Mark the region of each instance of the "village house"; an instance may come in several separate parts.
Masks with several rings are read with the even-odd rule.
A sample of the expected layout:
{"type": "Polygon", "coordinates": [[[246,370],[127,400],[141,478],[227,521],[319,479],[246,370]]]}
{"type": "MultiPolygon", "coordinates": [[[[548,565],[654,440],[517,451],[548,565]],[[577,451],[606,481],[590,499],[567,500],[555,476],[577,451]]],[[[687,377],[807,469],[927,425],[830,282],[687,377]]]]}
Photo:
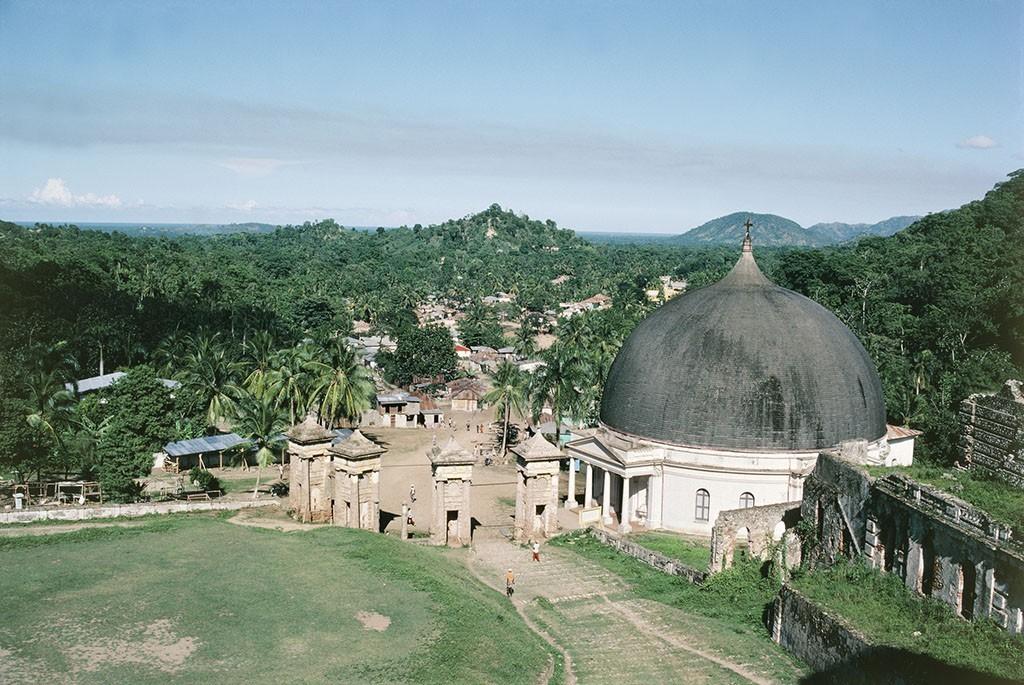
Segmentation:
{"type": "Polygon", "coordinates": [[[451,399],[451,407],[453,411],[477,411],[483,408],[483,398],[487,390],[479,380],[468,378],[452,380],[447,385],[451,399]]]}
{"type": "MultiPolygon", "coordinates": [[[[79,397],[111,387],[114,383],[126,375],[126,372],[119,371],[87,378],[63,384],[66,390],[76,393],[79,397]]],[[[178,389],[181,385],[178,381],[170,379],[166,379],[160,378],[159,381],[166,387],[172,390],[178,389]]]]}
{"type": "Polygon", "coordinates": [[[575,315],[586,311],[601,310],[609,308],[612,301],[609,296],[600,293],[578,302],[566,302],[558,304],[561,310],[559,316],[563,318],[570,318],[575,315]]]}
{"type": "Polygon", "coordinates": [[[395,390],[375,395],[375,407],[363,413],[360,423],[361,426],[377,426],[397,428],[414,428],[420,426],[431,428],[439,427],[443,421],[443,412],[432,399],[423,394],[410,393],[403,390],[395,390]]]}
{"type": "Polygon", "coordinates": [[[454,346],[455,353],[457,358],[461,360],[464,359],[469,359],[472,354],[471,349],[467,346],[463,345],[459,343],[455,343],[454,346]]]}

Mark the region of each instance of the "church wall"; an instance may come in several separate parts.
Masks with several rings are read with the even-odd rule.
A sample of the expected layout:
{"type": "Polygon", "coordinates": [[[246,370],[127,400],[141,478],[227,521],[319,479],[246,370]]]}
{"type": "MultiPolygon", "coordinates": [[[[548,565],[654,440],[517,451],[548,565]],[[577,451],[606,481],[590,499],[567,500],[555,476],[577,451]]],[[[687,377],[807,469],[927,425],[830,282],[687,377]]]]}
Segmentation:
{"type": "Polygon", "coordinates": [[[741,495],[748,492],[754,495],[754,505],[779,503],[799,498],[800,494],[792,495],[789,472],[751,474],[715,472],[667,464],[664,467],[664,486],[662,502],[662,527],[683,532],[709,536],[720,512],[739,508],[741,495]],[[707,490],[710,497],[710,508],[707,522],[696,520],[697,493],[699,489],[707,490]]]}

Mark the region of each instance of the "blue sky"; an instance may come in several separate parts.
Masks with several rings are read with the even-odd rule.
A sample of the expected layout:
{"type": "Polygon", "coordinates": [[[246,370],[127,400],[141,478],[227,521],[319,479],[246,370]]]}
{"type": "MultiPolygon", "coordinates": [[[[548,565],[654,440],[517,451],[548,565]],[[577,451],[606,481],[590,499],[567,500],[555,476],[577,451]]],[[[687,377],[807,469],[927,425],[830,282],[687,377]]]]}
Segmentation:
{"type": "Polygon", "coordinates": [[[578,230],[682,231],[721,214],[739,210],[779,213],[807,225],[819,221],[867,221],[952,208],[977,197],[1024,162],[1024,2],[671,2],[665,3],[333,2],[0,2],[0,219],[63,221],[241,221],[296,222],[325,217],[356,225],[431,223],[477,211],[494,202],[578,230]]]}

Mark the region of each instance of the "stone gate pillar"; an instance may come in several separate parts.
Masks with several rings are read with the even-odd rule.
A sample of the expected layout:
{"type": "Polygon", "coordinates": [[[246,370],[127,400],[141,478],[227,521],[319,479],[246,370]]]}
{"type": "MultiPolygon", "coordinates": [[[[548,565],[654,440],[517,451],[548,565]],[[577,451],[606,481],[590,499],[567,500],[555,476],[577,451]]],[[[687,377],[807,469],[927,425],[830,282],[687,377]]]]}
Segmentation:
{"type": "Polygon", "coordinates": [[[357,429],[347,437],[332,444],[328,450],[335,475],[335,524],[377,532],[380,525],[379,513],[381,456],[385,451],[381,446],[366,437],[357,429]]]}
{"type": "Polygon", "coordinates": [[[329,473],[327,451],[335,436],[334,432],[319,424],[311,413],[301,422],[291,427],[286,433],[289,462],[289,507],[301,522],[322,522],[331,520],[331,478],[329,473]]]}
{"type": "Polygon", "coordinates": [[[452,437],[443,449],[434,446],[429,454],[434,484],[432,517],[430,527],[431,542],[438,545],[461,546],[471,544],[471,488],[474,457],[460,446],[452,437]]]}
{"type": "Polygon", "coordinates": [[[538,433],[531,439],[510,449],[517,456],[517,495],[514,539],[518,541],[536,537],[547,537],[556,533],[558,529],[558,505],[561,452],[538,433]]]}

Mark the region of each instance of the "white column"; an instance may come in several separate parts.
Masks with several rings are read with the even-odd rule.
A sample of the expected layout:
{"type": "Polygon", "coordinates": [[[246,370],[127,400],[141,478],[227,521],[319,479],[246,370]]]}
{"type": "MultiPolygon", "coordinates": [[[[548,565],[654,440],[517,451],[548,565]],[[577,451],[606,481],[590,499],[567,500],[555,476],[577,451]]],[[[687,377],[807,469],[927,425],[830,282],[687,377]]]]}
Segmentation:
{"type": "Polygon", "coordinates": [[[622,478],[622,492],[620,517],[620,532],[627,533],[631,532],[630,517],[630,478],[625,476],[622,478]]]}
{"type": "Polygon", "coordinates": [[[603,523],[607,525],[612,523],[610,503],[611,479],[611,473],[605,469],[603,469],[604,474],[603,489],[602,514],[603,523]]]}
{"type": "Polygon", "coordinates": [[[653,529],[662,527],[662,504],[661,500],[662,480],[663,475],[650,475],[647,480],[647,508],[648,512],[647,527],[653,529]]]}
{"type": "Polygon", "coordinates": [[[593,468],[590,462],[585,462],[586,470],[585,493],[583,506],[588,509],[591,505],[591,502],[593,498],[593,468]]]}
{"type": "Polygon", "coordinates": [[[568,479],[567,498],[565,504],[566,508],[574,508],[578,505],[576,501],[575,464],[576,460],[570,456],[568,460],[569,468],[568,479]]]}

